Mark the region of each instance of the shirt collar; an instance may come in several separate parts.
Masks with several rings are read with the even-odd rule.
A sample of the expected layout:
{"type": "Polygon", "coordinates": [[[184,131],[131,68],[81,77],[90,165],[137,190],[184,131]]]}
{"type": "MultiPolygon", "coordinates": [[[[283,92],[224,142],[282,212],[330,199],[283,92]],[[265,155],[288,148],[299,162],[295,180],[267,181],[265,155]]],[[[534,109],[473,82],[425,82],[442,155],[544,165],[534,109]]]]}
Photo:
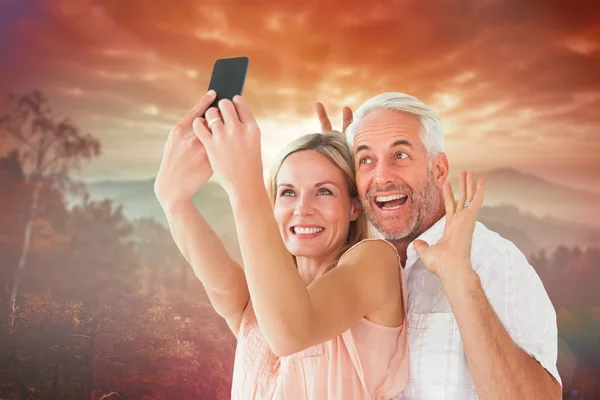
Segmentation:
{"type": "MultiPolygon", "coordinates": [[[[414,240],[423,240],[431,246],[435,244],[442,237],[446,219],[445,215],[441,218],[428,229],[414,240]]],[[[405,270],[409,268],[416,263],[419,257],[414,247],[414,241],[408,245],[407,250],[407,259],[406,263],[405,270]]]]}

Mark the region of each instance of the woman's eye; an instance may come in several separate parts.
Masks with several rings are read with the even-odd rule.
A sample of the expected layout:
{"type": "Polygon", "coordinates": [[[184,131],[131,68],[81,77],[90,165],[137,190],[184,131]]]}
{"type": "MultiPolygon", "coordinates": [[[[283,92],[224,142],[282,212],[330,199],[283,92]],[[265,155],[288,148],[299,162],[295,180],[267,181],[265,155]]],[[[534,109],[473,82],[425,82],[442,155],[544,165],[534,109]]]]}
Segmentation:
{"type": "Polygon", "coordinates": [[[320,194],[318,195],[325,195],[332,194],[332,193],[329,189],[321,188],[318,193],[320,194]]]}
{"type": "Polygon", "coordinates": [[[408,158],[408,155],[405,153],[399,152],[398,154],[397,152],[395,158],[398,159],[403,159],[408,158]]]}
{"type": "Polygon", "coordinates": [[[283,196],[293,196],[294,194],[292,190],[287,189],[287,190],[282,191],[280,195],[280,197],[283,196]]]}

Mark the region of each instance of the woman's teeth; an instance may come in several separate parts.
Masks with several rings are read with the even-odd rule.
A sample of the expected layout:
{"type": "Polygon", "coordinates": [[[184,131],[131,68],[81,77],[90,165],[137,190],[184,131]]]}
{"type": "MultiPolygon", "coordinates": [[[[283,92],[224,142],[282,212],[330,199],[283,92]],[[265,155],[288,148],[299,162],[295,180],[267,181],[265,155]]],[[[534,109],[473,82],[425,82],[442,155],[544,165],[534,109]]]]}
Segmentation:
{"type": "Polygon", "coordinates": [[[294,227],[293,229],[293,233],[302,235],[303,234],[315,234],[320,232],[324,229],[320,227],[318,228],[308,228],[298,227],[294,227]]]}

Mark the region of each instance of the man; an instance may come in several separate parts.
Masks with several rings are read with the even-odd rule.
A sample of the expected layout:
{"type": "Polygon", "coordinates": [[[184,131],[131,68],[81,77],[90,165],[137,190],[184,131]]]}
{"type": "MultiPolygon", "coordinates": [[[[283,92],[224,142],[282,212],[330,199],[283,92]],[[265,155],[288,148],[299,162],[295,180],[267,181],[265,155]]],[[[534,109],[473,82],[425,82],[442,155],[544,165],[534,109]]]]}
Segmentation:
{"type": "MultiPolygon", "coordinates": [[[[355,158],[357,182],[363,208],[369,220],[379,232],[396,246],[401,256],[408,287],[409,378],[408,388],[396,399],[538,399],[542,400],[561,399],[561,381],[556,368],[557,350],[556,314],[539,277],[521,252],[512,243],[478,223],[474,233],[471,251],[471,266],[429,270],[422,263],[444,244],[445,207],[442,189],[448,176],[449,162],[443,151],[443,129],[441,121],[432,109],[414,97],[399,93],[385,93],[368,100],[353,114],[347,106],[343,112],[347,142],[355,158]]],[[[324,132],[332,129],[323,105],[318,102],[316,109],[324,132]]],[[[468,206],[473,196],[473,189],[459,195],[458,207],[468,206]]],[[[461,180],[471,182],[466,187],[474,188],[474,176],[461,173],[461,180]]]]}

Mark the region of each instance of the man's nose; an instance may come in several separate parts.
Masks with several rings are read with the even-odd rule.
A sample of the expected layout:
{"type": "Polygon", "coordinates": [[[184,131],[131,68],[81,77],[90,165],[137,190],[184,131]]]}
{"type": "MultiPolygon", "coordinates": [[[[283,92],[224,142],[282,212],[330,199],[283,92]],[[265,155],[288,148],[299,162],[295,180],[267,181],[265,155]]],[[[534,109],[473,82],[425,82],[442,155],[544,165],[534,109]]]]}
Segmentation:
{"type": "Polygon", "coordinates": [[[381,162],[376,164],[375,170],[374,181],[378,187],[383,187],[392,183],[393,183],[393,177],[391,173],[391,169],[389,167],[386,162],[381,162]]]}

